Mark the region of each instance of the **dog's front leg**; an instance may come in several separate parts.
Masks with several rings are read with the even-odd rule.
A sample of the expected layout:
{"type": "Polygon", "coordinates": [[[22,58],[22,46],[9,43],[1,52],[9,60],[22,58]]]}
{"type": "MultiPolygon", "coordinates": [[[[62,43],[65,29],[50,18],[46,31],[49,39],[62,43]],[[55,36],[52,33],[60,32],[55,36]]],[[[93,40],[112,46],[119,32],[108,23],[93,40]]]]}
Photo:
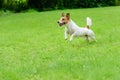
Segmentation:
{"type": "Polygon", "coordinates": [[[68,31],[66,29],[64,34],[65,36],[65,40],[69,39],[68,38],[68,31]]]}
{"type": "Polygon", "coordinates": [[[70,43],[72,41],[75,35],[75,33],[73,33],[70,37],[70,43]]]}

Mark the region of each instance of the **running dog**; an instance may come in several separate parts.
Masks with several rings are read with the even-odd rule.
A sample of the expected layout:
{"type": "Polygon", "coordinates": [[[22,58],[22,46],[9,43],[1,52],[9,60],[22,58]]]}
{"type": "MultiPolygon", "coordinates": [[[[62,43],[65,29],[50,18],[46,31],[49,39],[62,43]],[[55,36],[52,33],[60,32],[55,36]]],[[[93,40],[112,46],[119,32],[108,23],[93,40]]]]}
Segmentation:
{"type": "Polygon", "coordinates": [[[85,26],[84,28],[77,26],[79,25],[75,24],[75,22],[71,20],[70,15],[70,13],[67,13],[65,16],[64,13],[62,13],[60,20],[56,23],[60,24],[58,25],[61,26],[65,25],[66,27],[65,26],[65,31],[64,36],[65,34],[65,40],[69,39],[68,38],[68,33],[70,36],[70,41],[72,41],[74,37],[84,37],[88,42],[89,44],[90,40],[89,37],[92,38],[96,43],[96,37],[95,39],[94,33],[90,28],[90,27],[92,24],[92,20],[88,17],[86,18],[87,22],[86,28],[85,26]]]}

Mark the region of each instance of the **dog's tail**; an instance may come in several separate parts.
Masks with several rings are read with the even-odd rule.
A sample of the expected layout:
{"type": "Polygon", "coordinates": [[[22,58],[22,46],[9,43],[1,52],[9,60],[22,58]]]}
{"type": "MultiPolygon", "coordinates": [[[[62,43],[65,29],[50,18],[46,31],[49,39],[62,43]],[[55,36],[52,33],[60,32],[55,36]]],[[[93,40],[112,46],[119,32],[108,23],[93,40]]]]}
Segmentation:
{"type": "Polygon", "coordinates": [[[92,26],[92,22],[91,18],[88,17],[86,18],[87,22],[86,28],[90,29],[91,24],[92,26]]]}

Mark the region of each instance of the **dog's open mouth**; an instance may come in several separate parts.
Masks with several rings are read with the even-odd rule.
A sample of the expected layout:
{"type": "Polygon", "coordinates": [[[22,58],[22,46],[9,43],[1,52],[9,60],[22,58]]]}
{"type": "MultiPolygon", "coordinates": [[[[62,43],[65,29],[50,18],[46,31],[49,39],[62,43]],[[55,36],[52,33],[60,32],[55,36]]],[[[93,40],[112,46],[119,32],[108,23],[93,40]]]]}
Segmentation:
{"type": "Polygon", "coordinates": [[[65,24],[66,23],[59,23],[59,26],[61,26],[65,24]]]}

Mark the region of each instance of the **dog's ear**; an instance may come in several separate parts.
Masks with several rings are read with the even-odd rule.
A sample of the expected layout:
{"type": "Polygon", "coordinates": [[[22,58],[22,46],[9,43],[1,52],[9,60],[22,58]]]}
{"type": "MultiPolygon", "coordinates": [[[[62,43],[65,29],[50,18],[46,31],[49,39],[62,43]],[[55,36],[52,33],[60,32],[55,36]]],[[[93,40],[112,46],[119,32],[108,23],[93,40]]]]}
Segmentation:
{"type": "Polygon", "coordinates": [[[70,13],[67,13],[66,16],[69,21],[70,18],[70,13]]]}
{"type": "Polygon", "coordinates": [[[64,17],[64,11],[61,16],[64,17]]]}

